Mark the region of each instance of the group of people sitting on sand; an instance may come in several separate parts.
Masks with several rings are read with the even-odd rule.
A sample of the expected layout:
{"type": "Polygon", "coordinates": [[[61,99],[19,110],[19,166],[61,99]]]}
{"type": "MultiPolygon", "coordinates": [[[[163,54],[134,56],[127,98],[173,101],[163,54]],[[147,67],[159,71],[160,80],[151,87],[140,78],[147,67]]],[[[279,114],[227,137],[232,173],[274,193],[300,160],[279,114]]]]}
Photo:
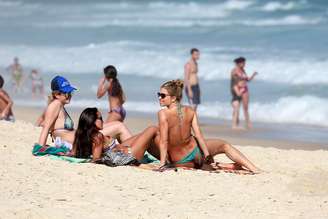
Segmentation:
{"type": "Polygon", "coordinates": [[[110,108],[106,121],[104,121],[101,112],[96,108],[85,108],[79,118],[76,130],[72,119],[64,108],[70,103],[73,94],[76,90],[66,78],[57,75],[51,82],[51,98],[40,123],[42,128],[38,143],[41,147],[46,145],[49,133],[56,146],[69,148],[71,156],[78,158],[89,158],[96,163],[103,163],[110,162],[113,166],[132,165],[140,166],[146,152],[152,155],[159,160],[159,164],[152,164],[151,168],[161,171],[171,167],[197,168],[205,170],[215,170],[220,169],[239,170],[251,173],[260,173],[259,169],[238,150],[230,144],[222,140],[216,139],[204,139],[200,128],[196,111],[192,108],[181,104],[183,89],[183,81],[179,80],[168,81],[162,85],[157,93],[161,109],[158,113],[158,125],[148,127],[140,133],[133,135],[123,122],[126,115],[123,105],[125,97],[122,87],[117,77],[117,69],[113,66],[107,66],[104,70],[104,77],[100,79],[97,95],[99,99],[107,93],[109,98],[110,108]],[[226,154],[234,163],[227,164],[214,162],[213,156],[221,153],[226,154]]]}

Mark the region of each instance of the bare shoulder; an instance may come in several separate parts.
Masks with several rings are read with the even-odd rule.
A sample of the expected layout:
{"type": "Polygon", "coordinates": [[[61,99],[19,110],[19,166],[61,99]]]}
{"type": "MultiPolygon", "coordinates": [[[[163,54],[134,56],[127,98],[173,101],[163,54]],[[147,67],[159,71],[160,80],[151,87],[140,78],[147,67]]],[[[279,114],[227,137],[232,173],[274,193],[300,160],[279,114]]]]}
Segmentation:
{"type": "Polygon", "coordinates": [[[60,107],[61,105],[60,101],[56,100],[53,100],[48,106],[48,108],[52,107],[50,108],[55,107],[60,107]]]}
{"type": "Polygon", "coordinates": [[[186,68],[190,68],[191,66],[191,64],[189,60],[188,62],[185,62],[187,63],[183,66],[186,68]]]}
{"type": "Polygon", "coordinates": [[[166,116],[168,110],[166,109],[162,109],[158,111],[158,116],[166,116]]]}
{"type": "Polygon", "coordinates": [[[232,76],[233,75],[237,73],[237,68],[235,66],[231,71],[232,76]]]}
{"type": "Polygon", "coordinates": [[[50,112],[59,111],[61,107],[61,103],[57,100],[53,100],[48,106],[46,110],[46,112],[50,112]]]}
{"type": "Polygon", "coordinates": [[[184,106],[186,114],[191,117],[193,117],[195,115],[195,111],[192,107],[188,106],[184,106]]]}
{"type": "Polygon", "coordinates": [[[5,90],[1,89],[0,90],[0,96],[4,97],[5,98],[9,98],[9,95],[8,94],[5,90]]]}
{"type": "Polygon", "coordinates": [[[166,109],[160,109],[162,110],[158,111],[158,117],[160,121],[166,120],[167,118],[167,114],[168,110],[166,109]]]}

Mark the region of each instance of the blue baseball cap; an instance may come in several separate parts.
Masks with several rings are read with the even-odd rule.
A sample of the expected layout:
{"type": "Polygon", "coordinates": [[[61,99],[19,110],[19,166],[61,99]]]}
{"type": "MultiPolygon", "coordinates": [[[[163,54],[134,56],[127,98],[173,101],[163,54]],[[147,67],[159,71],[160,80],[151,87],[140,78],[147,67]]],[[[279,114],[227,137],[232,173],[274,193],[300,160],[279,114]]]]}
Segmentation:
{"type": "Polygon", "coordinates": [[[64,93],[70,93],[75,90],[77,89],[73,87],[72,87],[67,79],[61,76],[57,76],[53,78],[51,82],[51,87],[52,91],[58,91],[64,93]]]}

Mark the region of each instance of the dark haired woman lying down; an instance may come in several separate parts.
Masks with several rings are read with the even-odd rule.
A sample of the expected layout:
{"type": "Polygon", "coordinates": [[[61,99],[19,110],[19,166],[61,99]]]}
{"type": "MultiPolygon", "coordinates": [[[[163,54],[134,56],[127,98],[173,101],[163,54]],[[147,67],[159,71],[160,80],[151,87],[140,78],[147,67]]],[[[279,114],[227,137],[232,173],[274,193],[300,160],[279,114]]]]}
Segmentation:
{"type": "MultiPolygon", "coordinates": [[[[74,145],[76,149],[76,158],[90,158],[91,156],[93,162],[104,163],[111,166],[134,165],[138,165],[139,167],[141,161],[144,157],[146,150],[151,151],[158,155],[156,147],[152,143],[157,136],[158,128],[152,126],[147,128],[143,132],[128,139],[120,144],[115,140],[103,135],[100,131],[103,127],[103,120],[101,114],[97,108],[86,108],[80,116],[78,127],[76,131],[74,145]]],[[[144,164],[142,167],[146,168],[144,164]]]]}

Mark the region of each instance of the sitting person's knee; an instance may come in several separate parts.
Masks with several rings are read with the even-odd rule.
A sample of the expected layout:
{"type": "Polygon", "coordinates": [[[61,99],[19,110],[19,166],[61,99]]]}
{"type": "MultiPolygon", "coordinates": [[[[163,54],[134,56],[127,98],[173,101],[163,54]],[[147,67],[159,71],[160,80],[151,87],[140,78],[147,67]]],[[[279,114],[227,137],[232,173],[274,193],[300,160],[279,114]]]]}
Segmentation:
{"type": "Polygon", "coordinates": [[[153,125],[153,126],[148,127],[147,130],[151,131],[155,133],[159,132],[159,128],[158,127],[153,125]]]}
{"type": "Polygon", "coordinates": [[[225,151],[229,150],[232,146],[228,143],[225,143],[223,146],[224,151],[225,151]]]}

